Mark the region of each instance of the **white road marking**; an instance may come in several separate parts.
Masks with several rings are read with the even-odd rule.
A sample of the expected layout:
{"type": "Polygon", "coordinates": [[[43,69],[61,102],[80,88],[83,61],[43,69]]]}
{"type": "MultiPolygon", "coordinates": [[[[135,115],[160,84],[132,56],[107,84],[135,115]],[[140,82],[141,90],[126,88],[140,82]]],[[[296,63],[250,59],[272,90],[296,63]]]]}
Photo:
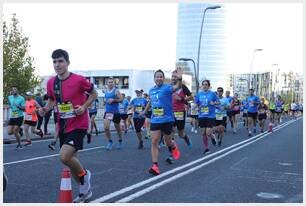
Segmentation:
{"type": "MultiPolygon", "coordinates": [[[[267,134],[269,132],[265,132],[257,135],[253,137],[221,150],[204,157],[198,159],[186,164],[173,169],[162,174],[151,178],[140,182],[122,189],[103,196],[99,198],[92,201],[90,202],[97,203],[98,203],[106,201],[120,195],[140,187],[144,185],[159,179],[176,172],[185,168],[193,165],[204,160],[217,155],[228,150],[245,143],[253,140],[257,138],[258,136],[267,134]]],[[[283,124],[285,126],[293,122],[295,120],[291,120],[283,124]]],[[[283,125],[280,125],[274,128],[274,130],[278,128],[283,125]]]]}
{"type": "MultiPolygon", "coordinates": [[[[156,189],[175,180],[191,173],[203,167],[227,156],[232,153],[245,147],[253,143],[258,141],[266,136],[270,135],[270,133],[267,133],[255,140],[238,147],[217,157],[190,169],[187,170],[169,178],[161,182],[155,184],[137,192],[130,195],[115,202],[122,203],[126,203],[139,197],[156,189]]],[[[286,124],[286,125],[280,127],[274,130],[276,131],[290,124],[286,124]]]]}

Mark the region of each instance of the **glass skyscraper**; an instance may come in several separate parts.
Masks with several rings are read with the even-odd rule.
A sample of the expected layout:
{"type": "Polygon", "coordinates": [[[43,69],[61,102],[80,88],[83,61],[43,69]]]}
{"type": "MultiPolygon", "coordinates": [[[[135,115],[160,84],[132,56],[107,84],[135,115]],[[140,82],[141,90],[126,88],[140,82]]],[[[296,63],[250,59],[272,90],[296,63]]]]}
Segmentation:
{"type": "MultiPolygon", "coordinates": [[[[210,79],[213,90],[220,86],[224,87],[226,89],[227,78],[225,64],[225,46],[226,42],[225,35],[225,26],[226,10],[224,4],[217,4],[222,7],[218,9],[210,9],[206,11],[202,33],[201,48],[199,66],[199,79],[201,85],[201,80],[210,79]]],[[[179,3],[178,8],[178,19],[177,40],[176,55],[177,61],[181,58],[190,58],[194,60],[197,67],[197,61],[199,41],[202,19],[204,10],[209,6],[215,6],[216,4],[186,3],[179,3]]],[[[192,62],[189,62],[189,68],[192,73],[194,70],[192,62]]]]}

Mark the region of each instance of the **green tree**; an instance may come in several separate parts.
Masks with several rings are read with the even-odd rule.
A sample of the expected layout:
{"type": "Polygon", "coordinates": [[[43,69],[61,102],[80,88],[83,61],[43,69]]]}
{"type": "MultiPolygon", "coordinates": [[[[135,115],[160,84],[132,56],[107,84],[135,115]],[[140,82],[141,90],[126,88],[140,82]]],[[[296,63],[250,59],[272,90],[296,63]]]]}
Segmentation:
{"type": "Polygon", "coordinates": [[[20,94],[24,95],[26,91],[33,91],[34,87],[38,86],[41,80],[35,73],[35,68],[33,64],[34,60],[28,53],[29,46],[29,39],[22,33],[22,29],[19,25],[19,22],[14,13],[11,19],[11,23],[8,28],[6,21],[3,22],[3,86],[4,104],[8,103],[7,102],[7,98],[10,93],[12,86],[16,86],[18,89],[20,94]]]}

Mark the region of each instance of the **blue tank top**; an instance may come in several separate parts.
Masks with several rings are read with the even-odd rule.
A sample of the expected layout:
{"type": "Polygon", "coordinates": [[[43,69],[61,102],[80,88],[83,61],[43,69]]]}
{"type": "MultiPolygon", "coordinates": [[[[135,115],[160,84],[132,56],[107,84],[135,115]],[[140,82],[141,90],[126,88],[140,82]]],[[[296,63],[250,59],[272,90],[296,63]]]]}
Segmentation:
{"type": "Polygon", "coordinates": [[[116,102],[116,103],[109,104],[108,101],[110,99],[118,99],[117,95],[116,97],[116,92],[117,90],[118,89],[114,88],[110,91],[107,90],[105,93],[105,102],[106,100],[105,112],[112,113],[119,113],[119,103],[116,102]]]}

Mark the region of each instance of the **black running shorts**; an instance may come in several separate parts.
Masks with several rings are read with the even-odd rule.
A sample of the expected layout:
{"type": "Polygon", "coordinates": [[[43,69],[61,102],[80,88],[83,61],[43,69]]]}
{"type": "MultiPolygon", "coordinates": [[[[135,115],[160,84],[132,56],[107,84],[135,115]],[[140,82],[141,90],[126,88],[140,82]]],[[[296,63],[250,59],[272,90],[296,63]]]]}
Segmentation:
{"type": "Polygon", "coordinates": [[[138,133],[141,132],[141,128],[143,127],[145,120],[145,118],[133,118],[133,120],[136,132],[138,133]]]}
{"type": "Polygon", "coordinates": [[[24,117],[20,117],[18,118],[10,118],[9,121],[8,125],[13,126],[19,126],[20,127],[22,125],[24,117]]]}
{"type": "Polygon", "coordinates": [[[183,119],[178,119],[175,117],[174,127],[177,127],[178,131],[180,131],[184,130],[185,126],[186,117],[186,113],[184,112],[183,112],[184,114],[183,119]]]}
{"type": "Polygon", "coordinates": [[[36,126],[37,122],[35,121],[30,121],[26,120],[25,119],[24,124],[26,124],[30,126],[36,126]]]}
{"type": "Polygon", "coordinates": [[[159,130],[166,135],[170,135],[172,133],[173,129],[173,122],[168,122],[164,123],[151,123],[151,125],[150,130],[153,131],[157,131],[159,130]]]}
{"type": "Polygon", "coordinates": [[[215,119],[209,118],[199,118],[199,127],[202,128],[213,128],[215,124],[215,119]]]}
{"type": "Polygon", "coordinates": [[[253,113],[252,112],[248,112],[248,117],[253,118],[255,121],[257,118],[258,113],[257,112],[253,113]]]}
{"type": "Polygon", "coordinates": [[[63,144],[65,144],[73,146],[76,150],[76,151],[84,149],[83,148],[83,139],[87,133],[87,130],[85,129],[76,129],[68,133],[60,133],[59,136],[60,142],[60,146],[61,148],[63,144]]]}
{"type": "MultiPolygon", "coordinates": [[[[121,120],[120,114],[118,113],[112,113],[113,115],[113,117],[111,121],[112,121],[116,124],[119,124],[121,120]]],[[[106,119],[106,116],[107,112],[105,112],[103,116],[103,119],[106,119]]]]}
{"type": "Polygon", "coordinates": [[[223,116],[223,120],[215,120],[215,126],[217,126],[221,125],[225,127],[226,123],[226,119],[228,118],[224,117],[223,116]]]}

